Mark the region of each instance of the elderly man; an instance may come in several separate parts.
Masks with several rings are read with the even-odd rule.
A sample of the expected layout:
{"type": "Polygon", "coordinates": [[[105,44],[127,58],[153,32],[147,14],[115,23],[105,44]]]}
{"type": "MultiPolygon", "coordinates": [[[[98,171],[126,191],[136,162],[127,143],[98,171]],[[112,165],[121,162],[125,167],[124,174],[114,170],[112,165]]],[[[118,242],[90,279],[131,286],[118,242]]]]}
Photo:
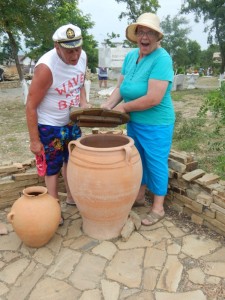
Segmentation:
{"type": "MultiPolygon", "coordinates": [[[[70,192],[67,181],[66,171],[68,159],[68,143],[72,140],[76,139],[81,136],[81,129],[75,124],[70,124],[69,109],[72,106],[89,107],[86,100],[86,95],[84,85],[87,62],[87,58],[86,54],[82,49],[83,40],[80,28],[72,24],[68,24],[57,29],[53,36],[54,48],[42,56],[38,61],[36,65],[33,79],[29,91],[26,107],[26,116],[30,139],[30,150],[36,155],[37,165],[42,175],[43,168],[46,164],[46,170],[44,169],[46,186],[50,195],[58,199],[58,178],[61,168],[67,191],[67,204],[71,205],[75,205],[70,192]],[[43,158],[43,165],[41,163],[43,158]]],[[[64,222],[62,217],[61,223],[64,222]]]]}

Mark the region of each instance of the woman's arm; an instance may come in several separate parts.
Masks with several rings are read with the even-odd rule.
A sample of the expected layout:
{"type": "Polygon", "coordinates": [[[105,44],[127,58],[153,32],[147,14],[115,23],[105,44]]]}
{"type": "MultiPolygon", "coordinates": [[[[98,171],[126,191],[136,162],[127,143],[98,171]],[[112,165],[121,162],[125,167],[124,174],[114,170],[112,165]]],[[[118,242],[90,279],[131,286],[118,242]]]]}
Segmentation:
{"type": "Polygon", "coordinates": [[[110,109],[114,108],[118,103],[122,101],[122,98],[120,92],[120,86],[123,80],[123,75],[120,75],[118,79],[117,84],[115,88],[110,96],[106,102],[101,105],[101,108],[110,109]]]}
{"type": "Polygon", "coordinates": [[[139,98],[129,102],[120,104],[115,107],[114,110],[115,110],[128,113],[128,112],[145,110],[154,106],[158,105],[162,100],[164,96],[169,83],[168,81],[156,80],[150,79],[148,85],[148,89],[147,94],[139,98]]]}

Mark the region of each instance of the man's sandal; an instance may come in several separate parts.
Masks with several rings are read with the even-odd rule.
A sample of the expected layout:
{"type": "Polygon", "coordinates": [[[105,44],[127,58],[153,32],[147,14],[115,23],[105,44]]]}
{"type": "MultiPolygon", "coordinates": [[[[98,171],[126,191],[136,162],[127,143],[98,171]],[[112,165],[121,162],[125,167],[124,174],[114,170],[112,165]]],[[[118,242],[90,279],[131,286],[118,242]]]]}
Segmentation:
{"type": "Polygon", "coordinates": [[[147,215],[141,222],[142,225],[146,226],[150,226],[155,224],[161,220],[165,217],[165,213],[164,215],[160,215],[152,211],[150,211],[148,215],[147,213],[147,215]],[[150,223],[147,224],[143,221],[146,220],[150,223]]]}
{"type": "Polygon", "coordinates": [[[64,218],[61,214],[61,220],[60,218],[59,226],[63,226],[64,224],[64,218]]]}
{"type": "Polygon", "coordinates": [[[145,198],[144,198],[140,200],[136,200],[133,205],[132,207],[142,207],[146,205],[146,203],[145,198]]]}
{"type": "Polygon", "coordinates": [[[66,204],[70,206],[76,206],[76,204],[73,200],[73,202],[70,200],[66,199],[66,204]]]}

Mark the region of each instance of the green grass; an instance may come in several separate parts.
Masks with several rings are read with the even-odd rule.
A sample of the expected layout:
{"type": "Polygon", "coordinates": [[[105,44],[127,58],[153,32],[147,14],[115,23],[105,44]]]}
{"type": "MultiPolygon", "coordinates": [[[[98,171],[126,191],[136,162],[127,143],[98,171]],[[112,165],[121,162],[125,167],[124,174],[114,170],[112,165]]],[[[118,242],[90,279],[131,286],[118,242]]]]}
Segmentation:
{"type": "MultiPolygon", "coordinates": [[[[199,164],[199,167],[209,173],[214,173],[220,176],[225,181],[225,142],[224,138],[225,134],[225,128],[218,118],[215,118],[213,114],[210,118],[206,115],[199,115],[197,110],[196,115],[192,118],[185,118],[181,112],[177,113],[172,147],[176,150],[181,151],[192,152],[199,164]]],[[[190,92],[186,90],[184,91],[174,92],[173,97],[174,101],[181,101],[186,102],[188,98],[192,98],[196,97],[196,101],[200,101],[203,103],[210,92],[208,91],[196,89],[190,92]]]]}

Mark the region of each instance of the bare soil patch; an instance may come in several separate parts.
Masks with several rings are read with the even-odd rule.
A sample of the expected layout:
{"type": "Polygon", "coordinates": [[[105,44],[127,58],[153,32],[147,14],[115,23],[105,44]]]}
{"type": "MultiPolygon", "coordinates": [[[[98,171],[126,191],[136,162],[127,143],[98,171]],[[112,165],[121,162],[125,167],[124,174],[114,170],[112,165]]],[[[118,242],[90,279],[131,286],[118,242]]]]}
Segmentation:
{"type": "MultiPolygon", "coordinates": [[[[17,88],[5,88],[0,82],[0,102],[1,106],[0,115],[0,161],[22,162],[34,156],[29,149],[29,138],[26,125],[24,99],[21,87],[17,88]]],[[[203,99],[200,88],[199,93],[195,93],[191,90],[187,90],[175,92],[174,97],[175,98],[174,104],[176,112],[182,112],[183,118],[192,118],[197,115],[198,110],[202,103],[203,99]],[[186,93],[181,102],[179,99],[179,93],[186,93]]],[[[102,102],[106,100],[107,96],[99,96],[98,93],[99,89],[97,80],[92,81],[90,99],[91,104],[98,107],[102,102]]],[[[213,88],[218,87],[218,78],[199,78],[197,82],[197,87],[213,88]]],[[[108,81],[108,88],[115,86],[116,82],[114,81],[108,81]]],[[[84,128],[83,132],[89,132],[91,129],[84,128]]]]}

